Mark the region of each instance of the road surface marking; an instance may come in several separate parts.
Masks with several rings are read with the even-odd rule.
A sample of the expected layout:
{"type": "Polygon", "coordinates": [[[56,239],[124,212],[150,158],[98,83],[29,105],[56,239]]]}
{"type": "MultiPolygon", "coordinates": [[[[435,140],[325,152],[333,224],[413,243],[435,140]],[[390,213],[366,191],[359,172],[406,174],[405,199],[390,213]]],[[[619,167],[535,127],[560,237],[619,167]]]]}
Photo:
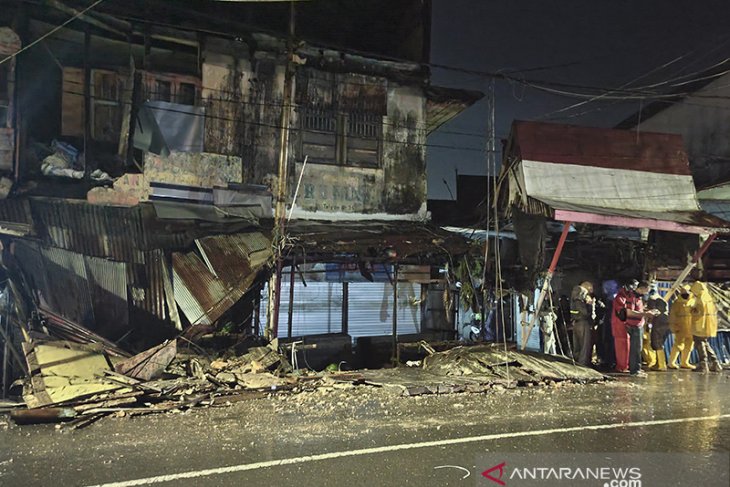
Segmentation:
{"type": "Polygon", "coordinates": [[[536,436],[570,432],[605,430],[611,429],[676,424],[681,423],[729,419],[730,414],[719,415],[633,422],[590,425],[550,429],[524,431],[483,435],[385,446],[288,458],[193,471],[115,482],[100,484],[90,487],[127,487],[138,486],[218,475],[255,470],[272,467],[306,463],[348,457],[352,457],[432,447],[438,447],[494,440],[536,436]]]}

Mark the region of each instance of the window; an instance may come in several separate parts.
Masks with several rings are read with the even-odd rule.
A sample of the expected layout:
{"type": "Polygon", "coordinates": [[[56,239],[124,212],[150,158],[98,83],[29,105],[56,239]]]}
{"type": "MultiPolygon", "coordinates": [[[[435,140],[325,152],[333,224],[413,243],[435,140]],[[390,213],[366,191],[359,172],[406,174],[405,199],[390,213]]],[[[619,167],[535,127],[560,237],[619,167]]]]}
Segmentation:
{"type": "Polygon", "coordinates": [[[194,106],[198,105],[198,96],[200,92],[200,81],[192,76],[146,72],[144,75],[144,97],[146,101],[154,101],[169,102],[194,106]]]}
{"type": "Polygon", "coordinates": [[[300,132],[300,153],[311,161],[317,163],[366,167],[379,167],[382,156],[383,118],[387,111],[386,81],[382,78],[345,73],[336,73],[304,68],[297,71],[295,101],[299,107],[298,112],[300,132]]]}
{"type": "Polygon", "coordinates": [[[370,113],[336,113],[330,110],[309,107],[299,108],[301,135],[301,150],[302,156],[307,156],[311,162],[329,164],[345,165],[363,167],[379,167],[380,161],[382,134],[382,116],[370,113]]]}
{"type": "Polygon", "coordinates": [[[96,141],[118,142],[120,133],[122,112],[121,107],[122,78],[117,72],[103,70],[91,70],[92,90],[92,136],[96,141]]]}
{"type": "Polygon", "coordinates": [[[177,103],[187,105],[196,105],[196,86],[191,83],[180,82],[177,93],[177,103]]]}
{"type": "Polygon", "coordinates": [[[155,101],[160,101],[171,102],[171,82],[157,79],[154,84],[154,91],[150,95],[150,100],[155,101]]]}

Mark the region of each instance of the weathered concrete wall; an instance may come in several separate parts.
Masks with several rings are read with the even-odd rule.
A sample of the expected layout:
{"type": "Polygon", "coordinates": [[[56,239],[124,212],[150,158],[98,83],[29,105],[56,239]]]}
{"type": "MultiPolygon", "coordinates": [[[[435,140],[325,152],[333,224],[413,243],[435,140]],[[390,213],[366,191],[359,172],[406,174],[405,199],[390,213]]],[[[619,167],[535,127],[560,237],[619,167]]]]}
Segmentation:
{"type": "MultiPolygon", "coordinates": [[[[310,211],[341,212],[346,213],[371,213],[383,211],[383,203],[384,174],[382,169],[360,168],[312,164],[308,164],[304,173],[296,204],[300,208],[310,211]]],[[[303,163],[296,163],[296,175],[301,174],[303,163]]]]}
{"type": "Polygon", "coordinates": [[[417,213],[426,202],[426,154],[425,147],[426,139],[425,124],[426,100],[420,88],[399,86],[389,87],[388,92],[387,117],[384,124],[383,137],[383,166],[385,183],[384,194],[384,208],[387,213],[398,214],[417,213]]]}
{"type": "Polygon", "coordinates": [[[145,176],[147,181],[192,186],[211,188],[215,186],[225,186],[230,182],[241,183],[241,169],[242,163],[241,158],[219,154],[199,153],[173,153],[168,157],[163,157],[147,152],[145,159],[145,176]]]}

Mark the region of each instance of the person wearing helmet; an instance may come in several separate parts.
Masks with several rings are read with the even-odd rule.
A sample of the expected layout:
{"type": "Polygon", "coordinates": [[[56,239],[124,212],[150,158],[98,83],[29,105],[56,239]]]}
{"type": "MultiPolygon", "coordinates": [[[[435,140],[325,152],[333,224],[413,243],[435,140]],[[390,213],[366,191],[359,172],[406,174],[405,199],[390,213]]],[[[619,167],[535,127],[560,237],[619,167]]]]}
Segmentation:
{"type": "Polygon", "coordinates": [[[674,335],[674,342],[670,354],[668,367],[675,369],[696,369],[689,361],[691,353],[694,348],[694,344],[692,332],[692,320],[691,309],[694,304],[689,285],[685,285],[680,290],[679,294],[674,300],[670,308],[669,321],[670,330],[674,335]],[[677,358],[680,358],[679,365],[677,363],[677,358]]]}
{"type": "Polygon", "coordinates": [[[717,336],[717,309],[713,299],[705,283],[697,281],[691,286],[691,292],[694,298],[693,305],[691,309],[692,332],[695,347],[698,351],[699,361],[695,370],[705,374],[709,371],[718,372],[723,371],[715,352],[710,345],[708,339],[717,336]]]}

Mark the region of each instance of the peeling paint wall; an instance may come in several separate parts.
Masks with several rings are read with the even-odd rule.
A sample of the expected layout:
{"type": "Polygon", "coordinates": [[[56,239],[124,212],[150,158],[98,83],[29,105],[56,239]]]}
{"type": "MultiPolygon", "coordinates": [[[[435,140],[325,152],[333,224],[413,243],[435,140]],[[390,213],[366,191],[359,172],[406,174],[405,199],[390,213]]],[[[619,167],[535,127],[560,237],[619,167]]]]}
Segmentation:
{"type": "MultiPolygon", "coordinates": [[[[14,116],[13,112],[14,108],[15,66],[15,59],[11,58],[0,66],[0,83],[3,83],[0,87],[0,170],[9,171],[13,170],[13,163],[15,156],[15,132],[13,124],[14,116]]],[[[17,34],[8,27],[0,27],[0,57],[5,57],[15,53],[21,48],[21,41],[17,34]]]]}
{"type": "Polygon", "coordinates": [[[426,199],[426,138],[425,123],[426,101],[421,88],[399,86],[388,88],[388,113],[384,128],[383,170],[385,174],[384,208],[387,213],[398,214],[417,213],[426,199]]]}
{"type": "Polygon", "coordinates": [[[229,182],[240,183],[242,162],[240,157],[219,154],[199,153],[189,153],[173,152],[167,157],[160,156],[150,153],[146,153],[144,174],[147,182],[153,182],[211,188],[217,186],[225,187],[229,182]]]}

